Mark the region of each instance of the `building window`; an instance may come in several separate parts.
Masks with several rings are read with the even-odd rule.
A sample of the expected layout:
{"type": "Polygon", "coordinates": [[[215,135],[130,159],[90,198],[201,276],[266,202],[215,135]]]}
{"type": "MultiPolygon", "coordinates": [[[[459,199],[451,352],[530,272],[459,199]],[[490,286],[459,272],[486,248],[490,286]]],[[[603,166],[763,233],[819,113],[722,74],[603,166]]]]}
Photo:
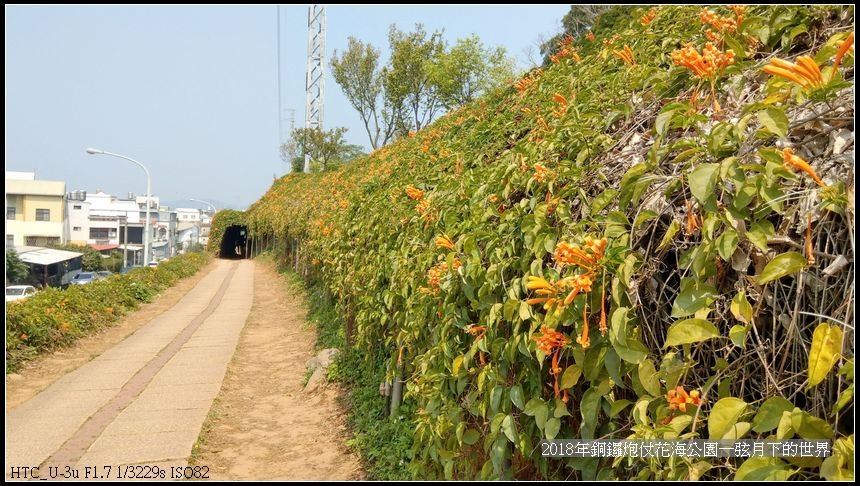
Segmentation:
{"type": "Polygon", "coordinates": [[[80,231],[83,229],[79,226],[75,226],[74,228],[73,226],[73,231],[80,231]]]}
{"type": "Polygon", "coordinates": [[[116,238],[117,234],[115,228],[90,228],[89,239],[98,240],[104,240],[112,238],[116,238]]]}
{"type": "Polygon", "coordinates": [[[76,210],[81,210],[82,208],[82,206],[80,205],[73,205],[73,209],[76,210]]]}
{"type": "Polygon", "coordinates": [[[16,208],[14,207],[8,207],[7,205],[7,214],[6,219],[9,220],[15,220],[16,218],[16,208]]]}
{"type": "Polygon", "coordinates": [[[36,212],[36,221],[50,221],[50,209],[38,209],[37,207],[36,212]]]}
{"type": "Polygon", "coordinates": [[[26,236],[25,240],[25,244],[28,246],[37,246],[37,238],[39,237],[33,236],[26,236]]]}
{"type": "Polygon", "coordinates": [[[6,247],[9,248],[13,248],[14,246],[14,235],[8,234],[6,236],[6,247]]]}

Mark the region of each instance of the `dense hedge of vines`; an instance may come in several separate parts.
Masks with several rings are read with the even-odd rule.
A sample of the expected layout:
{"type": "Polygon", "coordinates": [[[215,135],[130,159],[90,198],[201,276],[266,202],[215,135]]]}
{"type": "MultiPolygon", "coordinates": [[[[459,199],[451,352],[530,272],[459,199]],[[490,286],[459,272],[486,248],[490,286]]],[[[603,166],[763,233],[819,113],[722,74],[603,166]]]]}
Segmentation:
{"type": "Polygon", "coordinates": [[[652,9],[625,7],[612,11],[613,24],[581,38],[563,40],[549,66],[528,73],[513,85],[447,114],[432,125],[331,173],[282,176],[244,215],[252,236],[269,238],[332,292],[354,346],[371,356],[386,355],[391,376],[405,376],[408,400],[415,404],[411,470],[416,478],[754,479],[853,478],[853,158],[853,8],[796,6],[698,7],[665,6],[652,9]],[[595,438],[825,438],[835,441],[831,458],[671,459],[553,459],[540,456],[540,439],[595,438]]]}

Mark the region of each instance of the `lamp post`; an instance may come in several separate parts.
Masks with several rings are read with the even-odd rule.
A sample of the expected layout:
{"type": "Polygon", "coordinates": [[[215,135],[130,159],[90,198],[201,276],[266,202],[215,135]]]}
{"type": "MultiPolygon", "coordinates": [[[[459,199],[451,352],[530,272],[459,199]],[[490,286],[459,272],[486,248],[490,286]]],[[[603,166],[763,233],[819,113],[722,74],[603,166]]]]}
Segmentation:
{"type": "Polygon", "coordinates": [[[147,179],[146,200],[145,204],[146,210],[144,233],[144,266],[149,265],[151,235],[150,234],[150,207],[151,185],[151,178],[148,169],[141,163],[129,157],[122,155],[93,148],[87,148],[86,153],[93,155],[108,155],[127,160],[139,166],[145,171],[147,179]]]}
{"type": "MultiPolygon", "coordinates": [[[[217,210],[216,206],[213,204],[204,200],[197,199],[193,198],[188,198],[188,200],[202,203],[207,205],[208,209],[212,213],[212,217],[214,217],[214,214],[217,210]]],[[[202,230],[202,219],[198,224],[198,233],[197,238],[199,244],[200,238],[202,230]]]]}

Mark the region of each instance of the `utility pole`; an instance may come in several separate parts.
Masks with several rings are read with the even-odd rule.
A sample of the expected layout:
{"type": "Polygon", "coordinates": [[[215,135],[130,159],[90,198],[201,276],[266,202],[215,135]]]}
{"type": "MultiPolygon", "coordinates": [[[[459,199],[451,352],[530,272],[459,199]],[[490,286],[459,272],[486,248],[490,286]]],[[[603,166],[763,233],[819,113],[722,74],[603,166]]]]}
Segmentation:
{"type": "MultiPolygon", "coordinates": [[[[308,49],[306,79],[306,101],[305,128],[323,129],[325,48],[325,5],[310,5],[308,12],[308,49]]],[[[304,173],[310,173],[310,156],[305,154],[304,173]]]]}

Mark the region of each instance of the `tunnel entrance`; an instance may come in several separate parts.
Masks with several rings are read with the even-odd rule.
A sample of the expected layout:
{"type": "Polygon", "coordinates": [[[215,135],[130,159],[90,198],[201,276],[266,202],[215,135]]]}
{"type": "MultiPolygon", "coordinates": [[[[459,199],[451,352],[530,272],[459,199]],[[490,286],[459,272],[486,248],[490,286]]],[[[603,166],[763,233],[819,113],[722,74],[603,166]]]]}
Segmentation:
{"type": "Polygon", "coordinates": [[[221,243],[219,257],[225,259],[242,259],[247,258],[248,249],[247,246],[247,228],[243,225],[231,225],[225,231],[221,243]]]}

